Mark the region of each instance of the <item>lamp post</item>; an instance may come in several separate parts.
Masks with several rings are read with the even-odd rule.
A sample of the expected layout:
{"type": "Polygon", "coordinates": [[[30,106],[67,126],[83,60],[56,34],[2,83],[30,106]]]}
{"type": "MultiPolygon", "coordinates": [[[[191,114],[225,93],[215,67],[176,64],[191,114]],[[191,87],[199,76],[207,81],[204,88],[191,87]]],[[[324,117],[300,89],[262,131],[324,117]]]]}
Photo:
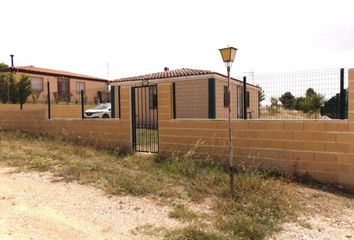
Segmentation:
{"type": "Polygon", "coordinates": [[[229,152],[229,156],[230,176],[230,188],[232,192],[233,190],[233,152],[232,135],[231,114],[231,104],[230,83],[230,73],[231,67],[235,57],[237,49],[233,47],[229,47],[225,48],[219,49],[220,52],[223,60],[227,68],[228,85],[227,86],[227,94],[228,114],[228,132],[229,152]]]}

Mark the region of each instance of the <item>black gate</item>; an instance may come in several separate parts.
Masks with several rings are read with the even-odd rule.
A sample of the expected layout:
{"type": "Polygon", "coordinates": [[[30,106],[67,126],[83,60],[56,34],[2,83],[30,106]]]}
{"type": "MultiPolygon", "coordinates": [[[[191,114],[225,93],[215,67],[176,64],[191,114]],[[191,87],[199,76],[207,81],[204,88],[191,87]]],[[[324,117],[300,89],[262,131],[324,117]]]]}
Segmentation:
{"type": "Polygon", "coordinates": [[[146,86],[132,87],[131,98],[132,96],[132,123],[133,149],[136,151],[157,153],[159,144],[158,125],[158,112],[157,89],[157,85],[152,85],[150,86],[146,86]]]}

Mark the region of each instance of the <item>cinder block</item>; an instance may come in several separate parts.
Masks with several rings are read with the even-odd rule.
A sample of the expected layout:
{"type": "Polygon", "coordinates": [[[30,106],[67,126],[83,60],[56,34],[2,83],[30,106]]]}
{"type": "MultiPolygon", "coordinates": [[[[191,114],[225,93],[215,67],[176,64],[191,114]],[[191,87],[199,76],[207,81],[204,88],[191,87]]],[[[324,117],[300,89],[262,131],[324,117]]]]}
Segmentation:
{"type": "Polygon", "coordinates": [[[250,130],[244,131],[237,131],[236,129],[236,132],[239,132],[239,137],[242,138],[253,139],[257,139],[257,131],[248,131],[250,130]]]}
{"type": "Polygon", "coordinates": [[[338,163],[349,164],[354,164],[354,153],[337,153],[337,159],[338,163]]]}
{"type": "Polygon", "coordinates": [[[314,139],[315,141],[326,142],[335,142],[336,140],[336,133],[324,132],[314,132],[314,139]]]}
{"type": "Polygon", "coordinates": [[[293,158],[298,161],[313,161],[314,159],[314,153],[312,152],[295,151],[294,153],[293,151],[293,158]]]}
{"type": "Polygon", "coordinates": [[[288,120],[290,121],[285,121],[284,124],[284,130],[299,131],[303,131],[304,129],[304,122],[302,121],[292,121],[288,120]]]}
{"type": "Polygon", "coordinates": [[[305,142],[303,146],[303,150],[312,151],[324,151],[325,149],[325,144],[321,142],[305,142]]]}
{"type": "Polygon", "coordinates": [[[324,131],[325,129],[325,123],[323,121],[313,120],[307,120],[309,121],[304,121],[304,131],[315,131],[313,132],[320,131],[324,131]]]}
{"type": "Polygon", "coordinates": [[[343,143],[324,143],[325,145],[325,151],[328,152],[333,152],[344,153],[348,153],[349,151],[349,144],[343,143]]]}
{"type": "Polygon", "coordinates": [[[336,136],[336,140],[337,142],[346,143],[353,143],[354,145],[354,133],[337,133],[336,136]]]}
{"type": "Polygon", "coordinates": [[[347,131],[349,130],[349,126],[348,121],[338,120],[333,120],[329,122],[327,121],[325,124],[326,131],[347,131]]]}
{"type": "Polygon", "coordinates": [[[349,131],[352,132],[354,131],[354,121],[350,122],[349,123],[349,131]]]}
{"type": "Polygon", "coordinates": [[[291,131],[274,131],[274,139],[283,140],[290,141],[288,140],[293,140],[293,132],[291,131]]]}
{"type": "Polygon", "coordinates": [[[351,108],[351,112],[349,112],[348,117],[349,121],[354,121],[354,101],[350,103],[353,107],[351,108]]]}
{"type": "Polygon", "coordinates": [[[248,129],[248,122],[250,121],[238,120],[233,120],[232,123],[232,128],[235,129],[239,130],[240,129],[245,130],[243,129],[248,129]]]}
{"type": "Polygon", "coordinates": [[[294,132],[293,133],[293,139],[296,140],[312,141],[314,139],[314,135],[313,132],[310,132],[296,131],[294,132]]]}
{"type": "Polygon", "coordinates": [[[274,137],[274,132],[272,131],[257,131],[257,136],[255,136],[259,139],[273,139],[274,137]]]}
{"type": "Polygon", "coordinates": [[[249,121],[248,126],[249,129],[256,130],[262,130],[266,129],[266,126],[265,121],[249,121]]]}
{"type": "Polygon", "coordinates": [[[268,120],[267,122],[266,120],[266,129],[269,130],[274,130],[279,131],[284,130],[284,122],[279,120],[277,121],[268,120]]]}
{"type": "Polygon", "coordinates": [[[338,154],[330,153],[323,153],[315,152],[314,155],[314,161],[321,162],[332,163],[334,163],[332,164],[337,163],[338,158],[338,154]]]}
{"type": "Polygon", "coordinates": [[[303,150],[304,148],[304,142],[292,141],[284,141],[284,145],[285,149],[298,150],[303,150]]]}

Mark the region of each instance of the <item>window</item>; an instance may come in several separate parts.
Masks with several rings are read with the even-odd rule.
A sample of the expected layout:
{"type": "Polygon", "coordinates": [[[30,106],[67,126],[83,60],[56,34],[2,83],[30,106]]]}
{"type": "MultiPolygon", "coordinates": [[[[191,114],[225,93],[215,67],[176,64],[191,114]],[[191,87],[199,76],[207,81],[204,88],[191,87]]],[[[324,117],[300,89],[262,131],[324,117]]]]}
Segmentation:
{"type": "Polygon", "coordinates": [[[244,114],[243,109],[243,86],[238,85],[237,88],[237,111],[236,109],[237,113],[237,118],[243,118],[243,112],[244,114]]]}
{"type": "Polygon", "coordinates": [[[76,90],[78,94],[80,94],[82,89],[85,93],[85,83],[83,82],[77,82],[76,85],[76,90]]]}
{"type": "Polygon", "coordinates": [[[43,91],[43,78],[35,77],[31,77],[31,83],[32,91],[39,91],[39,92],[43,91]]]}
{"type": "Polygon", "coordinates": [[[224,106],[226,109],[229,105],[229,103],[228,96],[229,98],[228,93],[228,87],[226,86],[224,86],[224,106]]]}
{"type": "Polygon", "coordinates": [[[250,106],[250,92],[248,91],[246,91],[246,107],[249,108],[250,106]]]}
{"type": "Polygon", "coordinates": [[[157,89],[154,85],[154,87],[149,87],[149,109],[156,109],[157,107],[157,89]]]}

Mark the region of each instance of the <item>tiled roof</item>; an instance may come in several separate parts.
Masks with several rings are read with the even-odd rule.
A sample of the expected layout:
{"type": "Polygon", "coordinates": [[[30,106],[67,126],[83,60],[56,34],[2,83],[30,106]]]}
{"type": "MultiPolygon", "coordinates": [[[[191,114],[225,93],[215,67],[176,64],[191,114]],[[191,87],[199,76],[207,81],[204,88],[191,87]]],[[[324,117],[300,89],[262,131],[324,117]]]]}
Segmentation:
{"type": "Polygon", "coordinates": [[[199,70],[193,69],[183,68],[181,69],[171,70],[160,72],[149,74],[131,77],[122,78],[114,80],[119,82],[136,81],[151,80],[158,79],[171,78],[175,77],[190,76],[198,75],[213,74],[214,72],[207,70],[199,70]]]}
{"type": "Polygon", "coordinates": [[[2,72],[7,72],[12,70],[12,71],[16,72],[29,73],[46,75],[62,77],[76,78],[81,79],[88,80],[103,81],[107,82],[107,80],[105,79],[100,78],[86,75],[69,72],[65,71],[49,69],[45,68],[41,68],[33,66],[18,66],[11,68],[12,67],[1,69],[0,70],[2,72]]]}

